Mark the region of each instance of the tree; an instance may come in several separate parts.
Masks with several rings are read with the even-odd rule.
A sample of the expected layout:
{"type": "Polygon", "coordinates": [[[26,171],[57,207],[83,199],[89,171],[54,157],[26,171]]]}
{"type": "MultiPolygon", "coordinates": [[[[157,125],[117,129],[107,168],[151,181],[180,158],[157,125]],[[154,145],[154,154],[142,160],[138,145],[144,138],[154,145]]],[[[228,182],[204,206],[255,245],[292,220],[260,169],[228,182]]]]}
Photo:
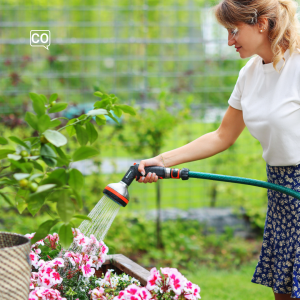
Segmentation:
{"type": "Polygon", "coordinates": [[[117,119],[112,115],[111,110],[120,118],[123,112],[135,116],[135,110],[130,106],[118,103],[118,98],[112,94],[107,94],[97,91],[93,94],[102,99],[94,103],[94,109],[74,119],[69,119],[62,117],[51,119],[51,114],[60,112],[67,108],[68,103],[56,102],[58,95],[53,93],[48,100],[44,94],[29,93],[32,103],[34,113],[27,111],[25,115],[25,120],[29,126],[37,132],[39,136],[33,136],[23,139],[13,135],[8,138],[0,137],[0,158],[1,162],[0,169],[0,196],[11,205],[16,207],[21,214],[26,208],[34,217],[44,204],[54,203],[56,207],[55,214],[48,220],[40,225],[33,239],[33,243],[45,237],[54,225],[59,224],[59,236],[63,246],[68,247],[73,239],[72,228],[75,219],[90,219],[78,213],[83,207],[80,191],[84,183],[84,178],[80,171],[71,168],[71,163],[99,155],[99,151],[90,146],[98,139],[98,133],[94,124],[93,120],[100,126],[106,123],[105,114],[118,123],[117,119]],[[63,147],[68,144],[67,138],[61,133],[64,129],[70,137],[75,136],[80,146],[72,153],[66,153],[63,147]],[[17,145],[13,150],[10,145],[8,139],[17,145]],[[61,126],[62,122],[66,122],[65,126],[61,126]]]}
{"type": "MultiPolygon", "coordinates": [[[[190,119],[190,105],[193,100],[192,96],[187,97],[182,103],[177,103],[165,92],[161,92],[158,99],[157,109],[139,109],[139,113],[136,118],[126,118],[124,121],[125,125],[119,126],[119,131],[118,138],[126,149],[131,153],[137,153],[139,154],[147,149],[151,151],[153,157],[159,155],[168,135],[174,130],[174,128],[184,120],[190,119]],[[131,126],[129,132],[134,132],[136,135],[126,135],[127,128],[131,126]],[[178,107],[175,107],[176,103],[178,107]]],[[[157,217],[156,222],[157,244],[157,248],[163,248],[163,243],[161,233],[161,183],[159,180],[156,185],[156,197],[157,217]]]]}

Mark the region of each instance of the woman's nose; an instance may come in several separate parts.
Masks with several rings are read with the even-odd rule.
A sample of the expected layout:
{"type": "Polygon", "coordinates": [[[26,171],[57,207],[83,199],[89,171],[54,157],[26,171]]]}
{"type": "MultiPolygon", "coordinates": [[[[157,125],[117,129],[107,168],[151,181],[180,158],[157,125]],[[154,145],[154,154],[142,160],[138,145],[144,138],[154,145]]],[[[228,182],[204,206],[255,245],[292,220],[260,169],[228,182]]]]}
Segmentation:
{"type": "Polygon", "coordinates": [[[235,40],[234,35],[230,34],[228,36],[228,46],[231,46],[235,44],[235,40]]]}

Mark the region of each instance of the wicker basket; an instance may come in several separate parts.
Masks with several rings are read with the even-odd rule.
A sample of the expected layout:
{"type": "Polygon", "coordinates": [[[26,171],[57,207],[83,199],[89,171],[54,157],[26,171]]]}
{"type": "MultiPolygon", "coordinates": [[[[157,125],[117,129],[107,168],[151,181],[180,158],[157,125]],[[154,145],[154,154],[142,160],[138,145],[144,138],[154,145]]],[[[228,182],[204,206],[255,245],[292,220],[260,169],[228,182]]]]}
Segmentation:
{"type": "Polygon", "coordinates": [[[29,256],[31,244],[29,239],[24,236],[17,234],[4,232],[0,232],[0,295],[1,300],[14,300],[12,299],[21,300],[28,300],[30,279],[31,269],[31,264],[29,256]]]}

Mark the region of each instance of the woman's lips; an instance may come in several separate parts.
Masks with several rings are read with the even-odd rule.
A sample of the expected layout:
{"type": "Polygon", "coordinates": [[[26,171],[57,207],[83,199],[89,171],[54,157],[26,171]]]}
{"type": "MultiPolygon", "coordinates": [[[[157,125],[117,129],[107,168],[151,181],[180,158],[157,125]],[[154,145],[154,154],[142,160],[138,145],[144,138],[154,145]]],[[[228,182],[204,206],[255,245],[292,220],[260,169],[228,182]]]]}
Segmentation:
{"type": "Polygon", "coordinates": [[[243,47],[236,47],[236,52],[240,52],[238,51],[243,47]]]}

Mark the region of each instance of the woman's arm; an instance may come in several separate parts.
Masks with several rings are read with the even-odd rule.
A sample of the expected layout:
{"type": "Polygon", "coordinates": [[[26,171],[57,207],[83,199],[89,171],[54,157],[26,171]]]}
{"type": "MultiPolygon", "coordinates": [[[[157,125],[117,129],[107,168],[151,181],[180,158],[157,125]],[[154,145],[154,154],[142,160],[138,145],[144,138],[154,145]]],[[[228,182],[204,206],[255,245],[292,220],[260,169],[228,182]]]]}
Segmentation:
{"type": "Polygon", "coordinates": [[[242,111],[229,106],[227,110],[220,126],[216,131],[208,133],[191,142],[188,144],[176,149],[166,152],[162,154],[164,161],[165,166],[168,167],[174,166],[182,163],[194,161],[199,160],[210,157],[227,149],[232,145],[233,145],[238,137],[242,132],[245,127],[243,119],[242,111]]]}
{"type": "MultiPolygon", "coordinates": [[[[245,127],[243,119],[242,111],[229,106],[227,110],[220,126],[217,130],[204,135],[188,144],[176,149],[166,152],[162,154],[165,167],[171,167],[183,163],[203,159],[212,156],[229,148],[234,143],[245,127]]],[[[138,170],[144,175],[145,174],[144,169],[147,166],[163,166],[163,162],[159,156],[144,160],[140,162],[138,170]]],[[[141,177],[138,182],[150,183],[158,181],[158,175],[149,173],[145,177],[141,177]]]]}

